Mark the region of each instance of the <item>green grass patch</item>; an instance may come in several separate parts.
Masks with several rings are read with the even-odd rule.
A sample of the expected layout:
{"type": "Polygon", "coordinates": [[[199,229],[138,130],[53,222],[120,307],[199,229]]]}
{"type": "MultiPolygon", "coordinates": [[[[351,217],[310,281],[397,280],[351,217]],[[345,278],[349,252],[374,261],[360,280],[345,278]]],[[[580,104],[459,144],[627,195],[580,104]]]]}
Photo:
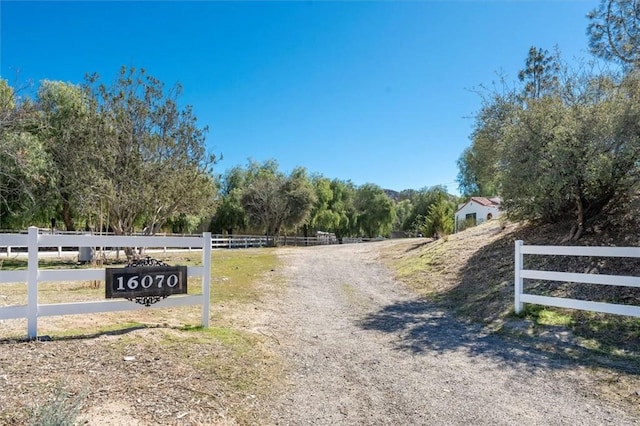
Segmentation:
{"type": "MultiPolygon", "coordinates": [[[[91,263],[80,263],[73,258],[49,258],[51,257],[43,258],[41,257],[38,262],[39,269],[85,269],[93,267],[91,263]]],[[[0,258],[0,270],[6,271],[17,270],[25,270],[28,266],[28,262],[26,258],[12,258],[4,259],[0,258]]]]}
{"type": "Polygon", "coordinates": [[[538,325],[555,326],[562,326],[569,327],[574,324],[574,319],[570,313],[539,305],[526,304],[524,309],[523,316],[531,320],[538,325]]]}
{"type": "Polygon", "coordinates": [[[412,277],[434,267],[437,267],[441,265],[443,261],[442,256],[446,253],[443,249],[443,245],[436,242],[431,245],[422,249],[422,250],[418,256],[405,257],[397,262],[395,265],[396,272],[400,278],[405,277],[412,277]]]}
{"type": "Polygon", "coordinates": [[[0,258],[0,270],[7,271],[11,271],[18,270],[27,269],[27,263],[26,259],[10,258],[3,258],[5,259],[0,258]]]}
{"type": "MultiPolygon", "coordinates": [[[[204,328],[200,326],[193,326],[189,325],[181,328],[181,330],[189,332],[187,339],[189,343],[207,344],[215,341],[221,344],[225,347],[232,350],[235,355],[241,355],[251,349],[255,343],[255,336],[229,327],[214,327],[204,328]]],[[[167,335],[168,340],[172,340],[171,336],[167,335]]]]}
{"type": "Polygon", "coordinates": [[[257,286],[259,280],[264,279],[277,280],[276,274],[269,274],[277,269],[278,263],[275,249],[261,249],[259,250],[223,250],[214,252],[212,258],[212,299],[219,302],[229,301],[248,302],[257,300],[260,296],[257,286]]]}
{"type": "Polygon", "coordinates": [[[346,298],[351,298],[355,297],[356,291],[354,287],[350,284],[344,282],[341,286],[341,291],[348,297],[346,298]]]}

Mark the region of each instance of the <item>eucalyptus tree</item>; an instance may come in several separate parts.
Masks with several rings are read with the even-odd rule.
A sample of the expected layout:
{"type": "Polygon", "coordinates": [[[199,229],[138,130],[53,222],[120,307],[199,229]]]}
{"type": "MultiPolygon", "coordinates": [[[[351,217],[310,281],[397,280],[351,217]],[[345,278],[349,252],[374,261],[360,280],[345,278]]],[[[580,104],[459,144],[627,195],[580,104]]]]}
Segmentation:
{"type": "Polygon", "coordinates": [[[106,208],[109,224],[117,234],[131,233],[135,225],[140,224],[149,233],[154,233],[170,218],[183,214],[202,215],[211,210],[215,193],[215,185],[211,171],[216,157],[207,152],[205,143],[206,127],[200,127],[190,106],[180,107],[178,102],[182,89],[178,83],[167,90],[161,81],[140,69],[122,67],[116,80],[110,84],[102,83],[97,75],[88,76],[84,87],[91,95],[98,118],[88,150],[93,154],[89,161],[96,171],[92,188],[96,194],[96,201],[106,208]]]}

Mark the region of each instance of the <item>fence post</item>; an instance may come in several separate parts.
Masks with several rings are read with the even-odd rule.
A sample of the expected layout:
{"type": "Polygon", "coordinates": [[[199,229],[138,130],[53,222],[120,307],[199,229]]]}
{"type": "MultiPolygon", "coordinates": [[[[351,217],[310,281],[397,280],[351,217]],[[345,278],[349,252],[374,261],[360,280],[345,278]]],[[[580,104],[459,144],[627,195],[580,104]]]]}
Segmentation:
{"type": "Polygon", "coordinates": [[[37,338],[38,299],[38,228],[33,226],[28,228],[28,262],[27,285],[27,334],[29,339],[33,339],[37,338]]]}
{"type": "Polygon", "coordinates": [[[518,314],[522,312],[523,308],[523,304],[521,301],[521,296],[523,289],[523,280],[521,276],[521,272],[523,265],[523,256],[521,250],[523,243],[522,239],[515,241],[515,254],[514,271],[515,279],[514,284],[515,294],[514,298],[515,306],[515,313],[518,314]]]}
{"type": "Polygon", "coordinates": [[[202,312],[202,325],[205,329],[209,327],[210,299],[211,264],[212,242],[211,233],[206,231],[203,235],[202,263],[204,268],[202,278],[202,293],[203,297],[202,312]]]}

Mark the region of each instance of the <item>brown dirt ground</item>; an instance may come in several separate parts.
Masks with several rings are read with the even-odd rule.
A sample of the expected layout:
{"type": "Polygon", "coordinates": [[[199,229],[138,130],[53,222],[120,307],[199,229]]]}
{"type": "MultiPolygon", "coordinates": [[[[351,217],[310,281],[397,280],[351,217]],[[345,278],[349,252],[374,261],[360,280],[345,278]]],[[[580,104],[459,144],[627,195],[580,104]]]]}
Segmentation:
{"type": "Polygon", "coordinates": [[[184,325],[200,323],[200,307],[188,307],[157,309],[128,312],[41,318],[38,325],[40,341],[26,341],[15,336],[25,336],[26,320],[0,321],[0,425],[26,425],[35,409],[52,403],[60,388],[69,395],[69,402],[81,400],[80,420],[89,425],[217,425],[254,424],[258,416],[261,393],[271,392],[278,382],[271,378],[279,376],[280,362],[262,343],[267,337],[246,332],[245,323],[256,306],[228,301],[212,304],[211,330],[205,331],[184,325]]]}

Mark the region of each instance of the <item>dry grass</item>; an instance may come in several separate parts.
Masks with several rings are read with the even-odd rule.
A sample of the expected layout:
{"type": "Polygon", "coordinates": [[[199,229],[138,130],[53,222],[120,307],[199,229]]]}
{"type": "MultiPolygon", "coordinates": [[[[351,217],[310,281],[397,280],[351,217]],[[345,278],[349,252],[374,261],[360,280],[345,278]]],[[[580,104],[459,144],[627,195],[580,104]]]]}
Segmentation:
{"type": "MultiPolygon", "coordinates": [[[[465,319],[486,324],[487,328],[511,338],[525,339],[528,344],[552,357],[567,357],[592,369],[601,379],[595,385],[602,394],[612,401],[627,405],[640,414],[640,320],[636,318],[532,305],[525,305],[525,314],[519,317],[515,316],[513,306],[514,240],[523,240],[527,244],[566,245],[601,245],[638,246],[637,226],[630,224],[626,233],[616,226],[616,233],[594,228],[577,242],[565,243],[566,226],[533,226],[509,224],[504,228],[497,222],[489,222],[440,240],[408,240],[403,243],[390,245],[381,250],[381,259],[396,271],[397,278],[420,294],[436,302],[465,319]]],[[[556,256],[525,256],[525,268],[640,276],[640,260],[566,257],[556,256]]],[[[626,304],[640,305],[640,289],[613,288],[609,286],[601,286],[535,281],[525,283],[525,290],[529,293],[626,304]]]]}
{"type": "MultiPolygon", "coordinates": [[[[255,424],[264,409],[265,398],[278,388],[282,374],[280,360],[270,352],[264,336],[252,333],[245,320],[255,304],[272,292],[279,292],[282,280],[277,273],[278,265],[274,250],[214,251],[212,261],[211,328],[205,330],[197,326],[200,320],[200,307],[156,309],[118,313],[40,318],[39,335],[49,335],[52,341],[25,341],[18,339],[26,333],[25,320],[0,321],[0,424],[25,425],[36,407],[47,406],[61,389],[72,397],[85,393],[80,417],[92,424],[255,424]]],[[[41,303],[104,299],[104,288],[94,288],[92,283],[46,283],[41,286],[38,297],[41,303]]],[[[0,286],[0,304],[18,303],[26,297],[25,284],[0,286]]],[[[168,263],[194,265],[199,263],[199,253],[169,255],[164,260],[168,263]]],[[[41,267],[70,267],[71,260],[42,261],[41,267]]],[[[200,292],[198,279],[189,282],[189,292],[200,292]]],[[[20,268],[19,260],[10,265],[4,262],[3,268],[20,268]]]]}
{"type": "MultiPolygon", "coordinates": [[[[538,227],[510,224],[503,228],[498,222],[489,222],[440,240],[412,241],[386,249],[382,256],[383,260],[395,269],[399,280],[442,305],[473,321],[481,322],[498,329],[506,320],[513,319],[514,242],[521,239],[527,244],[565,245],[563,228],[550,226],[538,227]]],[[[590,348],[597,348],[605,353],[625,351],[635,353],[640,357],[640,320],[633,318],[527,305],[525,316],[538,325],[567,326],[576,335],[591,342],[590,348]]],[[[535,269],[640,276],[640,259],[593,258],[554,256],[525,256],[526,269],[535,269]]],[[[569,283],[559,283],[540,281],[527,281],[524,288],[528,293],[616,303],[640,304],[640,293],[639,289],[569,283]]],[[[619,241],[604,233],[593,233],[584,236],[576,245],[622,245],[617,243],[633,245],[633,241],[619,241]]]]}

